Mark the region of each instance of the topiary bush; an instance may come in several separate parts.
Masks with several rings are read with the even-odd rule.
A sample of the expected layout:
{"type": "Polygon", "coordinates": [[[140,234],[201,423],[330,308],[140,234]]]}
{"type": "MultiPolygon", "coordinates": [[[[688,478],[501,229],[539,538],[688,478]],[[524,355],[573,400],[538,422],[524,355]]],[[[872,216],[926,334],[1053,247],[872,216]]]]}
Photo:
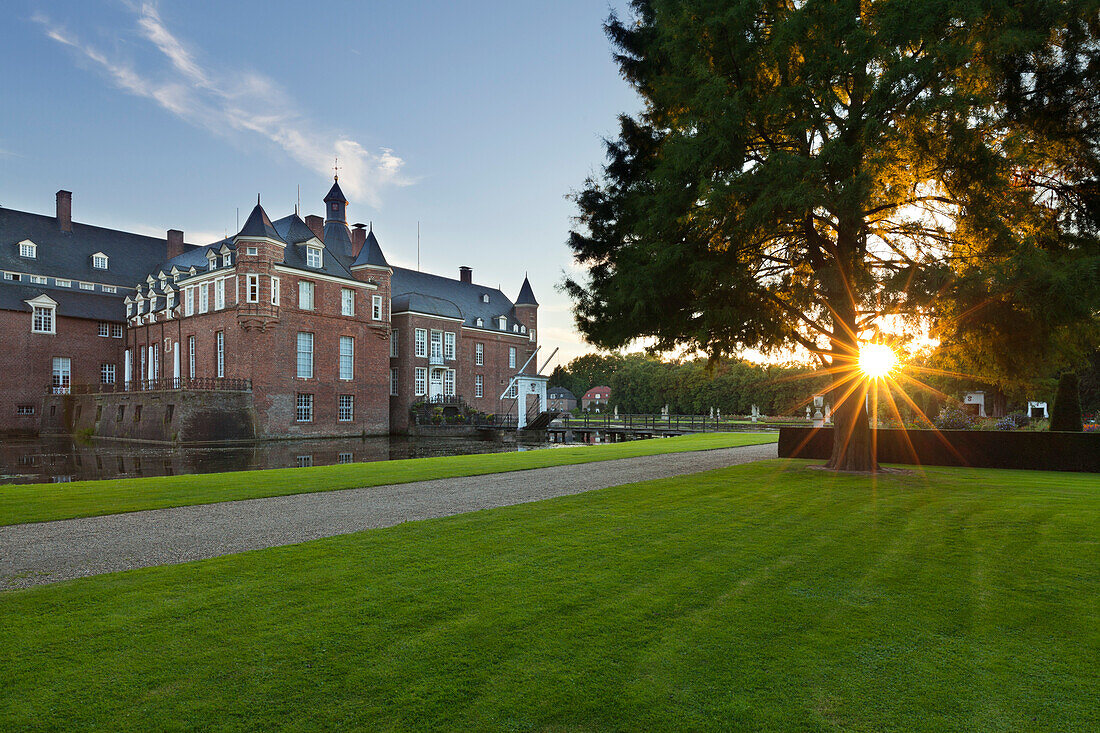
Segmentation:
{"type": "Polygon", "coordinates": [[[941,430],[970,430],[975,429],[976,423],[975,417],[965,410],[960,405],[954,404],[949,404],[942,407],[934,422],[935,427],[941,430]]]}
{"type": "Polygon", "coordinates": [[[1076,374],[1072,372],[1064,372],[1060,378],[1052,410],[1049,431],[1082,432],[1083,428],[1082,414],[1079,395],[1079,382],[1076,374]]]}

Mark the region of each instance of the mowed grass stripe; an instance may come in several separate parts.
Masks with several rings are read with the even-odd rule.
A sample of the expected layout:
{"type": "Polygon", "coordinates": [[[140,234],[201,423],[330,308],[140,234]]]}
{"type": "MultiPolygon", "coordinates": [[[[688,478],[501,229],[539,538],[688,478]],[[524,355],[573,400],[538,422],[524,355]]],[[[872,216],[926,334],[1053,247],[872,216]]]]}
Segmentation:
{"type": "Polygon", "coordinates": [[[97,577],[0,595],[5,665],[0,666],[0,728],[147,728],[303,729],[807,730],[1096,730],[1100,720],[1100,480],[1094,475],[936,468],[901,476],[836,476],[805,469],[801,462],[770,461],[198,562],[97,577]]]}
{"type": "Polygon", "coordinates": [[[0,485],[0,525],[45,521],[238,500],[524,470],[678,452],[724,448],[777,442],[777,433],[711,433],[592,446],[568,447],[505,453],[451,456],[299,468],[47,484],[0,485]]]}

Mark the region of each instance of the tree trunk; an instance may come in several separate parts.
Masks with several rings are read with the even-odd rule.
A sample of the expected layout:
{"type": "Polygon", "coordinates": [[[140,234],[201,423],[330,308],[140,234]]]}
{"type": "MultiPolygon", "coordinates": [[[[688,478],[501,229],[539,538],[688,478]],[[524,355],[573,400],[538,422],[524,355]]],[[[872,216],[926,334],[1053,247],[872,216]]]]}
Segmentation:
{"type": "Polygon", "coordinates": [[[876,471],[878,467],[874,451],[874,435],[870,427],[865,402],[865,394],[862,388],[858,386],[841,404],[836,403],[853,387],[850,380],[840,385],[835,384],[838,379],[843,379],[844,374],[834,378],[834,386],[832,391],[833,407],[833,444],[831,456],[826,466],[833,470],[856,471],[876,471]]]}

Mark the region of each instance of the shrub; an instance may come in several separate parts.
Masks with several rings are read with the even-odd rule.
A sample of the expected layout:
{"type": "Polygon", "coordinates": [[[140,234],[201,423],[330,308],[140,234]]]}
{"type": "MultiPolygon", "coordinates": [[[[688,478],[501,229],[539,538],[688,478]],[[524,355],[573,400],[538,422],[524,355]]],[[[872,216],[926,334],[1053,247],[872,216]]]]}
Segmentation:
{"type": "Polygon", "coordinates": [[[1013,415],[1010,414],[998,420],[995,425],[995,430],[1015,430],[1018,426],[1013,415]]]}
{"type": "Polygon", "coordinates": [[[1029,427],[1031,419],[1027,412],[1023,411],[1013,411],[1008,417],[1012,418],[1017,428],[1029,427]]]}
{"type": "Polygon", "coordinates": [[[954,404],[948,404],[942,408],[934,421],[935,427],[942,430],[970,430],[975,428],[976,422],[975,417],[965,410],[960,405],[954,404]]]}
{"type": "Polygon", "coordinates": [[[1064,372],[1060,378],[1051,414],[1050,431],[1058,431],[1081,432],[1083,428],[1082,413],[1079,396],[1079,385],[1077,375],[1072,372],[1064,372]]]}

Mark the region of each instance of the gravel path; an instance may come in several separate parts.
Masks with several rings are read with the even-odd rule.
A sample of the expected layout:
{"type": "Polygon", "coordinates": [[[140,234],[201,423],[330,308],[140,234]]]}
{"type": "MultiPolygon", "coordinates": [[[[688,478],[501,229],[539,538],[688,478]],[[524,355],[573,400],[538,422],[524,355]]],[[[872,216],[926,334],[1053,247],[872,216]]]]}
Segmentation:
{"type": "Polygon", "coordinates": [[[426,519],[574,494],[627,483],[692,473],[778,456],[776,443],[763,445],[657,455],[478,476],[237,501],[0,527],[0,589],[22,588],[133,568],[186,562],[426,519]]]}

